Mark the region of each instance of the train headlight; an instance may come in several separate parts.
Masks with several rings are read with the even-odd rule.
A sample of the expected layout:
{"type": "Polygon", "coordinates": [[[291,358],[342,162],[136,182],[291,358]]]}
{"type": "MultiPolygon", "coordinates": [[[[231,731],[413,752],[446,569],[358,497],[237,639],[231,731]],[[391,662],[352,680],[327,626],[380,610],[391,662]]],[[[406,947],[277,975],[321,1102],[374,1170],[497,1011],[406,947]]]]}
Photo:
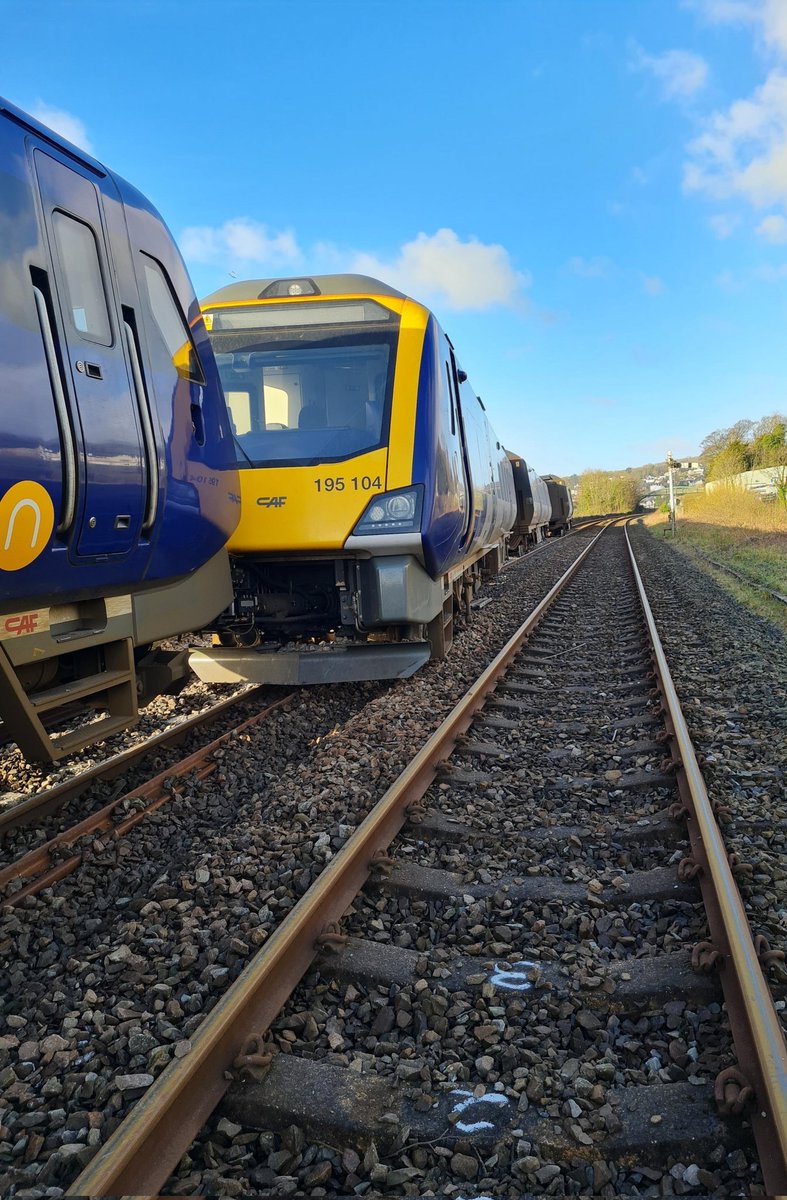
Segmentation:
{"type": "Polygon", "coordinates": [[[421,484],[412,487],[376,496],[369,504],[353,531],[353,535],[412,532],[417,531],[420,527],[423,498],[423,488],[421,484]]]}

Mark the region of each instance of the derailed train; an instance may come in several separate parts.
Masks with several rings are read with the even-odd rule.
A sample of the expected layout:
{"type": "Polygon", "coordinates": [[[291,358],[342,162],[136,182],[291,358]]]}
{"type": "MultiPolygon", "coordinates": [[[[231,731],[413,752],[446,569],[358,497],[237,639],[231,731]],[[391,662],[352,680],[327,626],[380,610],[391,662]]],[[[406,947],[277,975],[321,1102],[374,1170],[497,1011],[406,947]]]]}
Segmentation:
{"type": "Polygon", "coordinates": [[[57,759],[136,721],[138,704],[188,671],[184,656],[156,648],[161,639],[201,627],[232,600],[226,541],[240,512],[234,444],[213,357],[192,287],[173,239],[156,210],[132,186],[14,106],[0,100],[0,691],[2,727],[30,759],[57,759]],[[78,702],[99,718],[55,738],[46,723],[64,706],[78,702]]]}
{"type": "Polygon", "coordinates": [[[442,658],[452,641],[455,612],[468,609],[483,573],[497,573],[506,556],[509,537],[518,550],[569,528],[572,504],[566,486],[549,476],[545,482],[500,444],[447,336],[429,309],[377,280],[356,274],[239,282],[220,289],[202,303],[233,425],[240,481],[241,520],[228,545],[233,563],[234,601],[213,626],[214,646],[192,652],[191,665],[203,681],[309,683],[409,676],[431,657],[442,658]]]}

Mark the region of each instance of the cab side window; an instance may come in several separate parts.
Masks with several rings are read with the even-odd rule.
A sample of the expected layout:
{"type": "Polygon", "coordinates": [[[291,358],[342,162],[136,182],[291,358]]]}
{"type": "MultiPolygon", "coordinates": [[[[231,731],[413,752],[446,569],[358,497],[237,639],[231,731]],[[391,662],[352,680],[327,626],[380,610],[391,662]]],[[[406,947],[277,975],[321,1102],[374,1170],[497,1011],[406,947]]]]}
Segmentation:
{"type": "Polygon", "coordinates": [[[205,384],[205,377],[187,324],[173,294],[171,286],[161,264],[150,256],[142,253],[145,275],[152,314],[175,367],[181,377],[199,384],[205,384]]]}

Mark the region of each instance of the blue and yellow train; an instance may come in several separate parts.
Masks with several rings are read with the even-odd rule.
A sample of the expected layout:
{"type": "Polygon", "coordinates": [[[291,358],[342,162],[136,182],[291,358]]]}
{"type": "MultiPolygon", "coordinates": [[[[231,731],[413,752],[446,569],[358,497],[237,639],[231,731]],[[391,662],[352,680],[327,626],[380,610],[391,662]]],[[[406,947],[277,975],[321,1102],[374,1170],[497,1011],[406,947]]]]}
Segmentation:
{"type": "Polygon", "coordinates": [[[241,520],[229,543],[234,574],[234,601],[214,626],[216,646],[192,653],[192,667],[206,681],[315,682],[408,676],[431,657],[442,657],[452,640],[454,612],[469,605],[484,572],[497,572],[506,555],[506,540],[518,514],[512,469],[448,338],[429,309],[378,280],[358,275],[333,275],[293,280],[259,280],[230,284],[203,301],[204,320],[214,349],[234,431],[240,480],[241,520]]]}
{"type": "Polygon", "coordinates": [[[232,599],[226,542],[239,517],[236,451],[211,350],[194,292],[175,243],[158,213],[139,192],[88,155],[7,102],[0,100],[0,701],[3,735],[16,741],[29,758],[56,759],[135,722],[138,704],[187,670],[184,656],[158,650],[160,640],[205,625],[232,599]],[[52,736],[49,721],[64,707],[79,702],[97,718],[61,736],[52,736]]]}

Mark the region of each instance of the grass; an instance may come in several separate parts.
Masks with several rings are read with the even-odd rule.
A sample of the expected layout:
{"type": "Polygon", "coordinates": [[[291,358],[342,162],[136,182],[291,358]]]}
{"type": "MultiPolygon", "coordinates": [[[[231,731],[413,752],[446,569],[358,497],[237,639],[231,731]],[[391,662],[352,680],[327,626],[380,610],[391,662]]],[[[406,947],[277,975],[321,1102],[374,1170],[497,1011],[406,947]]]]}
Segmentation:
{"type": "Polygon", "coordinates": [[[645,522],[657,536],[663,536],[747,607],[772,621],[787,634],[787,605],[711,566],[706,559],[711,559],[738,572],[753,582],[787,595],[787,508],[779,502],[766,502],[755,494],[732,486],[686,497],[678,510],[677,536],[672,540],[664,513],[648,515],[645,522]]]}

